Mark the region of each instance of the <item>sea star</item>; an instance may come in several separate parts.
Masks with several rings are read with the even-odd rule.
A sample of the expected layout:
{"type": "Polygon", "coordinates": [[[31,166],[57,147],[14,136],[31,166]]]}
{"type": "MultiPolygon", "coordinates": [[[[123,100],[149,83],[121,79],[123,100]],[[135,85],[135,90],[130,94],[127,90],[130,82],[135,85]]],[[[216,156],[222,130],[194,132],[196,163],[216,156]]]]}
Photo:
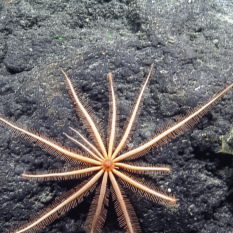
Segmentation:
{"type": "Polygon", "coordinates": [[[170,168],[166,166],[148,166],[141,164],[140,166],[124,163],[123,160],[131,158],[135,158],[146,154],[151,147],[163,145],[168,139],[177,136],[197,123],[202,116],[213,107],[223,94],[227,92],[233,85],[232,83],[224,90],[204,104],[188,112],[185,116],[181,116],[176,123],[169,123],[149,141],[138,147],[122,154],[120,153],[124,147],[136,118],[143,94],[147,84],[153,68],[153,63],[138,96],[126,128],[119,144],[115,147],[115,142],[117,115],[116,95],[114,91],[112,73],[108,74],[110,94],[111,115],[110,126],[110,130],[107,150],[92,114],[74,87],[71,81],[63,70],[62,71],[65,76],[69,92],[74,102],[77,111],[93,134],[97,147],[91,143],[78,132],[71,128],[75,132],[80,136],[84,144],[66,134],[65,135],[85,150],[89,155],[88,157],[83,155],[72,152],[44,137],[40,136],[2,118],[0,120],[4,125],[30,140],[36,141],[42,148],[70,162],[82,163],[89,166],[83,168],[70,171],[42,173],[24,173],[23,177],[27,179],[34,180],[74,179],[91,173],[95,173],[89,180],[77,186],[75,189],[71,190],[57,200],[53,204],[26,223],[10,231],[19,233],[28,232],[33,232],[50,223],[83,200],[83,196],[96,187],[95,185],[99,179],[102,179],[101,185],[97,189],[97,194],[94,199],[88,216],[86,221],[85,228],[87,232],[101,232],[107,212],[105,206],[108,202],[108,197],[107,180],[110,179],[112,187],[111,189],[114,201],[120,227],[125,228],[129,233],[140,232],[140,227],[132,207],[127,200],[115,177],[118,176],[124,183],[135,191],[142,192],[149,199],[165,205],[174,205],[177,200],[173,195],[168,195],[166,192],[139,182],[129,174],[120,170],[137,173],[158,172],[170,172],[170,168]]]}

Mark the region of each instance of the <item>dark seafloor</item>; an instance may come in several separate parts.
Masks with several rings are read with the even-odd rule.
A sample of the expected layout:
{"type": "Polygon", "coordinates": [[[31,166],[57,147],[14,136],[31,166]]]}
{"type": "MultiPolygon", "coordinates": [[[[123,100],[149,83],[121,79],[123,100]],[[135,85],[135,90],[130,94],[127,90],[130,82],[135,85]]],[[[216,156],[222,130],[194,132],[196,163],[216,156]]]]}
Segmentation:
{"type": "MultiPolygon", "coordinates": [[[[125,150],[135,147],[150,139],[164,123],[205,101],[233,82],[233,15],[229,14],[220,4],[210,0],[107,0],[55,0],[0,0],[0,114],[10,120],[28,127],[72,147],[78,148],[61,133],[73,134],[67,127],[71,126],[89,136],[75,112],[73,104],[66,89],[61,69],[68,70],[83,96],[87,99],[103,125],[107,126],[108,116],[108,96],[107,73],[112,71],[119,101],[120,137],[125,122],[128,118],[137,93],[151,64],[155,64],[142,109],[131,138],[125,150]]],[[[171,175],[143,175],[144,179],[166,190],[170,189],[179,200],[176,207],[168,208],[152,202],[127,189],[125,191],[137,215],[143,233],[233,233],[233,140],[231,133],[233,126],[233,89],[222,100],[218,105],[201,119],[200,123],[182,135],[170,141],[161,148],[154,148],[145,156],[137,160],[157,164],[167,164],[173,169],[171,175]]],[[[32,182],[22,179],[21,174],[25,171],[39,171],[69,167],[67,163],[45,152],[37,146],[17,136],[4,127],[0,127],[0,232],[4,232],[28,219],[52,203],[55,199],[81,182],[85,178],[78,180],[42,182],[32,182]]],[[[65,233],[84,233],[83,227],[94,193],[92,193],[79,205],[38,232],[65,233]]],[[[126,232],[119,228],[113,203],[110,196],[107,219],[102,231],[114,233],[126,232]]]]}

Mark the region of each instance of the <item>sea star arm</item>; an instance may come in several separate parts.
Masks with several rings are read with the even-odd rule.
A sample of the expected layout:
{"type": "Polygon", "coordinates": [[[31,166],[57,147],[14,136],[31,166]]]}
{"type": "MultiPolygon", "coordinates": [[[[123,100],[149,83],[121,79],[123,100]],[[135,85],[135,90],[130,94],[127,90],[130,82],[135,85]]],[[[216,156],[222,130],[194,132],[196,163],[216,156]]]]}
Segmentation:
{"type": "Polygon", "coordinates": [[[93,167],[77,170],[64,172],[60,172],[42,173],[40,172],[35,174],[27,172],[24,172],[22,176],[23,178],[31,180],[47,180],[58,180],[71,179],[78,178],[86,174],[89,174],[96,171],[100,170],[102,168],[99,166],[95,166],[97,167],[93,167]]]}
{"type": "Polygon", "coordinates": [[[157,191],[145,186],[146,185],[141,184],[138,182],[129,177],[124,174],[120,172],[115,169],[114,168],[113,173],[118,176],[124,181],[129,184],[129,187],[133,186],[138,189],[144,191],[147,195],[147,196],[153,200],[157,201],[159,203],[167,205],[171,204],[175,204],[177,200],[173,196],[169,196],[157,191]]]}
{"type": "Polygon", "coordinates": [[[71,81],[63,70],[61,70],[66,78],[67,83],[70,91],[71,96],[74,101],[75,105],[77,105],[85,117],[87,121],[92,129],[96,139],[103,154],[106,159],[107,157],[107,153],[104,144],[100,135],[96,127],[96,126],[88,112],[84,107],[80,101],[71,82],[71,81]]]}
{"type": "Polygon", "coordinates": [[[92,204],[93,208],[91,207],[90,211],[85,224],[87,232],[93,233],[96,232],[101,232],[101,227],[102,229],[105,220],[106,214],[106,210],[104,207],[104,200],[106,197],[107,180],[108,176],[108,172],[105,171],[103,178],[99,195],[95,198],[92,204]],[[97,200],[97,204],[96,202],[97,200]]]}
{"type": "MultiPolygon", "coordinates": [[[[128,232],[133,233],[135,232],[133,228],[133,223],[132,225],[131,219],[128,212],[126,204],[121,193],[121,191],[112,172],[109,172],[109,176],[118,201],[123,215],[126,223],[126,226],[128,230],[128,232]]],[[[118,212],[121,210],[115,210],[118,212]]],[[[123,224],[122,220],[121,223],[122,224],[123,224]]]]}
{"type": "MultiPolygon", "coordinates": [[[[92,179],[81,188],[77,191],[72,191],[71,193],[73,194],[65,196],[66,197],[61,200],[63,201],[59,201],[53,205],[47,210],[45,210],[43,214],[37,219],[26,224],[26,226],[23,226],[13,232],[20,233],[27,232],[30,230],[37,230],[52,222],[62,214],[70,209],[75,207],[77,204],[76,199],[77,199],[91,188],[101,176],[103,174],[103,170],[100,170],[92,179]]],[[[70,192],[67,193],[70,194],[70,192]]]]}
{"type": "Polygon", "coordinates": [[[111,157],[112,155],[113,148],[114,144],[115,135],[116,123],[116,103],[115,94],[113,86],[112,74],[110,72],[108,75],[110,85],[111,95],[111,103],[112,111],[111,124],[110,135],[109,142],[108,153],[108,157],[111,157]]]}
{"type": "Polygon", "coordinates": [[[105,159],[104,158],[102,155],[95,146],[88,141],[85,137],[76,130],[71,127],[69,127],[69,128],[79,135],[92,149],[97,153],[95,154],[99,154],[98,155],[101,159],[105,159]]]}
{"type": "Polygon", "coordinates": [[[217,100],[221,97],[229,90],[233,87],[233,83],[225,89],[206,103],[197,108],[192,111],[189,112],[186,117],[182,119],[171,127],[169,127],[161,133],[155,136],[153,139],[146,143],[132,150],[121,155],[113,161],[118,162],[122,160],[143,152],[144,151],[156,145],[161,145],[170,138],[180,134],[184,131],[189,129],[198,122],[200,118],[210,110],[216,104],[217,100]]]}
{"type": "Polygon", "coordinates": [[[171,170],[170,168],[166,166],[160,167],[143,166],[139,166],[131,165],[123,163],[115,163],[115,167],[120,167],[125,169],[131,172],[137,172],[142,173],[151,172],[149,171],[154,172],[170,172],[171,170]]]}
{"type": "Polygon", "coordinates": [[[152,64],[148,75],[144,84],[142,87],[141,91],[138,97],[135,105],[131,116],[128,124],[125,131],[123,136],[120,142],[117,147],[113,153],[112,158],[113,160],[116,157],[123,147],[128,137],[134,122],[137,114],[138,110],[143,94],[144,91],[148,82],[150,76],[152,71],[153,67],[154,64],[152,64]]]}
{"type": "Polygon", "coordinates": [[[28,131],[15,125],[16,124],[11,123],[8,121],[2,118],[0,118],[0,120],[3,124],[4,122],[6,126],[10,126],[11,129],[15,129],[14,130],[16,133],[19,132],[23,134],[28,136],[36,141],[41,142],[37,144],[40,146],[40,143],[45,144],[41,146],[44,147],[42,146],[46,145],[67,156],[80,161],[87,163],[96,165],[100,165],[101,163],[98,161],[94,160],[90,158],[87,158],[81,155],[71,152],[56,144],[52,142],[47,139],[43,138],[42,137],[28,131]]]}
{"type": "Polygon", "coordinates": [[[90,150],[85,146],[81,143],[75,139],[71,137],[65,133],[63,133],[66,137],[73,141],[77,144],[79,145],[85,150],[93,157],[97,160],[101,162],[102,160],[97,156],[90,150]]]}

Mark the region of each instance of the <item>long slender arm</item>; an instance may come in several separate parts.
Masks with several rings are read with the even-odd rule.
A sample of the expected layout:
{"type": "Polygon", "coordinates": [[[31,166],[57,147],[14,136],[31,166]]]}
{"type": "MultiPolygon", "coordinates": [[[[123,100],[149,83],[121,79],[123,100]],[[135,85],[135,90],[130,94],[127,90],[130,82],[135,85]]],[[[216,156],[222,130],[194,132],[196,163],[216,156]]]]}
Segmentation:
{"type": "Polygon", "coordinates": [[[101,159],[105,159],[104,158],[102,155],[95,146],[88,141],[85,137],[76,130],[71,127],[69,127],[69,128],[79,135],[92,149],[97,153],[95,154],[99,154],[98,155],[101,159]]]}
{"type": "Polygon", "coordinates": [[[63,172],[43,173],[45,174],[39,173],[41,174],[32,174],[24,172],[22,176],[23,178],[33,180],[42,180],[59,179],[69,179],[70,177],[74,177],[85,174],[94,172],[99,170],[102,168],[99,166],[95,166],[97,167],[92,167],[78,170],[63,172]]]}
{"type": "Polygon", "coordinates": [[[19,127],[2,118],[0,118],[0,122],[1,121],[7,125],[16,130],[21,132],[22,133],[27,135],[32,138],[37,140],[45,144],[50,147],[51,147],[57,151],[58,151],[67,156],[83,162],[89,163],[90,164],[98,165],[102,164],[98,161],[88,158],[85,157],[81,155],[76,154],[67,150],[66,150],[60,146],[57,145],[51,142],[50,141],[39,136],[30,132],[19,127]]]}
{"type": "Polygon", "coordinates": [[[66,135],[66,137],[73,141],[77,144],[79,145],[91,155],[93,156],[91,157],[93,157],[97,160],[101,162],[102,160],[97,156],[90,150],[85,146],[81,143],[75,139],[71,137],[65,133],[62,134],[66,135]]]}
{"type": "Polygon", "coordinates": [[[138,97],[137,101],[135,105],[131,116],[129,122],[122,138],[119,144],[113,154],[112,156],[113,160],[118,154],[124,145],[127,139],[132,127],[138,110],[143,94],[144,91],[148,82],[150,76],[152,71],[153,67],[154,64],[152,64],[148,75],[146,80],[144,84],[138,97]]]}
{"type": "Polygon", "coordinates": [[[175,132],[180,131],[178,130],[183,131],[189,128],[199,121],[199,118],[212,108],[217,100],[221,97],[229,90],[233,87],[233,83],[221,92],[215,97],[213,98],[205,104],[203,105],[195,111],[191,112],[191,114],[183,120],[171,127],[166,130],[148,142],[139,147],[132,150],[121,155],[113,161],[118,162],[124,159],[128,158],[145,150],[149,148],[161,140],[165,139],[165,141],[167,137],[175,135],[175,132]]]}
{"type": "Polygon", "coordinates": [[[112,110],[111,127],[110,136],[109,140],[108,157],[111,157],[112,156],[112,152],[114,144],[115,135],[116,123],[116,102],[114,90],[113,85],[112,74],[110,73],[109,72],[108,76],[110,83],[111,94],[112,102],[112,110]]]}
{"type": "Polygon", "coordinates": [[[68,84],[71,94],[73,98],[73,99],[80,109],[84,115],[87,121],[91,127],[95,136],[96,139],[105,158],[107,158],[107,153],[104,144],[100,135],[96,127],[96,126],[88,112],[84,107],[77,96],[72,84],[70,80],[66,74],[63,70],[61,70],[66,78],[66,80],[68,84]]]}
{"type": "Polygon", "coordinates": [[[149,167],[140,166],[130,165],[123,163],[115,163],[115,167],[121,167],[131,171],[136,171],[140,172],[140,171],[144,172],[148,171],[161,172],[170,172],[170,168],[168,167],[151,167],[147,166],[149,167]]]}
{"type": "Polygon", "coordinates": [[[129,177],[118,171],[114,169],[113,172],[115,174],[120,177],[120,178],[128,183],[128,184],[133,186],[149,194],[150,195],[155,196],[153,197],[158,198],[162,200],[163,201],[168,202],[172,204],[175,204],[177,200],[177,199],[174,198],[166,195],[162,193],[156,191],[137,182],[129,177]]]}
{"type": "MultiPolygon", "coordinates": [[[[79,190],[67,198],[62,202],[52,209],[43,215],[38,219],[32,223],[30,225],[30,223],[24,228],[15,232],[20,233],[26,232],[32,229],[33,230],[34,228],[38,229],[46,225],[46,222],[50,222],[54,220],[55,220],[54,214],[55,214],[60,210],[70,203],[77,199],[79,197],[85,192],[91,188],[100,177],[103,173],[103,171],[101,170],[85,185],[79,190]],[[48,219],[47,221],[45,220],[48,219]]],[[[58,215],[57,216],[58,218],[58,215]]]]}
{"type": "Polygon", "coordinates": [[[133,233],[134,233],[133,226],[131,222],[129,214],[127,210],[126,205],[120,190],[115,178],[113,174],[111,173],[113,172],[109,172],[109,176],[114,189],[119,203],[125,219],[128,230],[128,232],[133,233]]]}
{"type": "Polygon", "coordinates": [[[101,188],[98,201],[97,205],[93,219],[91,227],[90,233],[94,233],[96,230],[96,226],[97,228],[98,221],[99,221],[103,220],[101,218],[101,213],[102,215],[101,211],[103,206],[104,198],[105,198],[107,182],[108,174],[109,173],[105,172],[103,178],[101,186],[101,188]]]}

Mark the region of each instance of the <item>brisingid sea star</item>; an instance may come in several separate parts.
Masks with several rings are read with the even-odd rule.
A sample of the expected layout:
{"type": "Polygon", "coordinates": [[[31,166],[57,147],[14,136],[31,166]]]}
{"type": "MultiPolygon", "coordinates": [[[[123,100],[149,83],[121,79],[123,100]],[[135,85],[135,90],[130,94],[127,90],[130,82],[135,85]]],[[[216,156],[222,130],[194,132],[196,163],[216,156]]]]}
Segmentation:
{"type": "Polygon", "coordinates": [[[0,119],[3,124],[15,132],[28,139],[34,141],[45,150],[70,162],[82,163],[89,166],[83,168],[70,171],[65,171],[41,173],[24,173],[22,177],[32,180],[45,180],[72,179],[81,177],[93,173],[95,174],[87,181],[82,183],[75,188],[56,200],[53,204],[22,225],[9,231],[18,233],[29,232],[34,232],[49,224],[61,215],[77,205],[89,191],[94,189],[98,180],[102,179],[101,185],[97,189],[85,226],[86,232],[101,232],[107,212],[105,206],[107,205],[109,192],[107,186],[108,177],[111,182],[113,197],[120,227],[124,227],[128,233],[140,232],[140,228],[135,214],[130,204],[127,200],[115,177],[119,177],[123,182],[126,185],[149,199],[165,205],[172,205],[176,203],[177,199],[172,195],[152,186],[141,183],[130,175],[129,172],[134,173],[160,172],[161,173],[170,172],[170,168],[166,166],[147,166],[143,164],[138,165],[134,164],[124,163],[123,160],[131,158],[136,158],[147,153],[150,148],[154,146],[161,146],[170,138],[175,137],[191,127],[198,122],[201,117],[215,105],[222,95],[228,91],[233,85],[229,85],[227,88],[205,103],[188,112],[185,116],[180,116],[175,123],[171,121],[162,128],[152,139],[136,148],[122,154],[121,152],[128,139],[137,115],[144,91],[147,84],[153,68],[153,63],[140,91],[122,137],[117,146],[115,145],[117,114],[116,96],[111,73],[108,74],[111,112],[110,129],[108,137],[108,147],[106,148],[105,144],[97,125],[94,116],[81,96],[74,87],[71,81],[63,70],[62,71],[65,76],[69,92],[74,102],[77,112],[85,122],[94,137],[96,146],[91,143],[78,132],[71,128],[75,132],[77,133],[84,143],[80,142],[66,134],[65,135],[80,146],[90,156],[86,156],[68,150],[47,138],[43,137],[16,125],[3,118],[0,119]],[[124,169],[127,173],[122,172],[124,169]]]}

